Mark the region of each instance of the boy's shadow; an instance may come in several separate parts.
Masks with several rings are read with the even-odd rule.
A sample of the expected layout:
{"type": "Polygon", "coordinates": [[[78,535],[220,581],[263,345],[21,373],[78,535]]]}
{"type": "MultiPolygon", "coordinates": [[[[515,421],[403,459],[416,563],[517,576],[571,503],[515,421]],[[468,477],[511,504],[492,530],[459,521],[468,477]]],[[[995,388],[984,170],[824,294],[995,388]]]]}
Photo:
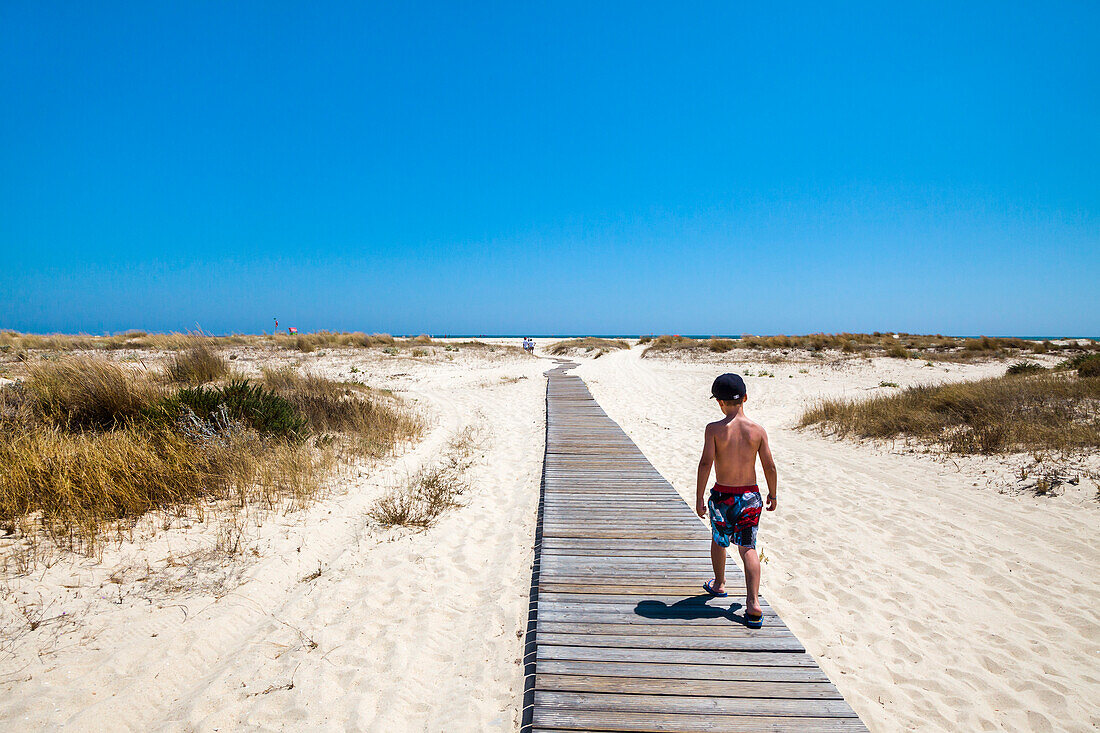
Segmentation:
{"type": "Polygon", "coordinates": [[[707,601],[725,602],[726,600],[704,594],[683,598],[670,605],[662,601],[654,600],[639,601],[634,610],[636,614],[648,619],[663,620],[724,619],[747,626],[747,620],[744,613],[736,613],[744,605],[733,601],[729,606],[709,605],[707,601]]]}

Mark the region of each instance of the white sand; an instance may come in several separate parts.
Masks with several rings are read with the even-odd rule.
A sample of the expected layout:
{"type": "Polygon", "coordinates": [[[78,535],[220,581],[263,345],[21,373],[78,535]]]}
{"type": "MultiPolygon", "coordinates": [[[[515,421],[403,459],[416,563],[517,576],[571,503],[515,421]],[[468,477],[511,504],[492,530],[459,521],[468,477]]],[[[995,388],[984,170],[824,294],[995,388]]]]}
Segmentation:
{"type": "Polygon", "coordinates": [[[584,362],[578,371],[609,415],[620,423],[658,469],[692,504],[703,424],[721,416],[708,397],[711,379],[723,371],[771,372],[775,377],[748,377],[747,414],[768,427],[780,477],[779,510],[763,519],[759,537],[770,561],[763,569],[762,591],[873,731],[932,730],[1088,731],[1100,726],[1100,590],[1098,583],[1100,511],[1093,480],[1054,499],[999,494],[995,488],[1011,478],[991,460],[946,461],[878,446],[840,442],[792,429],[805,405],[819,396],[865,394],[884,380],[904,385],[1004,373],[1004,364],[926,367],[920,362],[880,359],[870,365],[768,364],[739,362],[736,351],[705,364],[641,358],[638,348],[584,362]]]}
{"type": "MultiPolygon", "coordinates": [[[[413,398],[435,427],[416,449],[336,479],[332,493],[302,512],[252,512],[243,533],[244,554],[231,561],[208,549],[225,526],[216,521],[164,529],[139,524],[134,540],[108,548],[101,560],[68,557],[25,576],[4,575],[0,587],[0,720],[19,729],[202,730],[226,729],[513,730],[519,725],[523,641],[544,428],[544,361],[462,351],[418,359],[350,351],[280,357],[333,376],[355,377],[413,398]],[[449,437],[470,423],[487,428],[486,452],[472,470],[467,504],[424,533],[372,527],[365,512],[383,492],[438,456],[449,437]]],[[[792,428],[805,403],[822,394],[867,394],[883,380],[906,384],[1000,373],[1005,365],[928,367],[912,362],[766,365],[738,362],[736,352],[704,364],[641,358],[638,348],[585,361],[579,369],[599,401],[683,495],[691,499],[702,426],[718,415],[708,397],[710,380],[720,371],[772,372],[774,377],[749,377],[748,413],[768,426],[780,471],[780,509],[762,525],[765,594],[873,731],[1094,730],[1100,723],[1100,624],[1096,615],[1099,511],[1092,482],[1052,499],[999,494],[1008,474],[999,461],[947,461],[886,446],[838,442],[792,428]]],[[[258,354],[244,349],[239,364],[254,368],[258,354]]]]}
{"type": "Polygon", "coordinates": [[[264,526],[247,528],[245,556],[229,564],[221,556],[187,555],[181,548],[210,547],[216,528],[197,525],[108,549],[102,563],[72,558],[24,578],[7,577],[0,612],[0,721],[23,731],[64,727],[79,730],[225,729],[252,728],[300,730],[515,730],[518,726],[522,688],[522,658],[544,431],[544,360],[459,353],[453,361],[369,356],[353,351],[306,357],[310,368],[347,378],[354,363],[367,384],[391,387],[414,399],[436,427],[415,450],[358,475],[342,477],[330,497],[289,516],[262,516],[264,526]],[[468,475],[473,487],[460,507],[423,533],[373,528],[365,513],[377,497],[422,465],[433,462],[451,434],[471,423],[484,426],[486,451],[468,475]],[[58,617],[28,632],[20,607],[45,618],[58,617]],[[183,567],[167,566],[170,553],[183,567]],[[320,578],[301,580],[320,567],[320,578]]]}

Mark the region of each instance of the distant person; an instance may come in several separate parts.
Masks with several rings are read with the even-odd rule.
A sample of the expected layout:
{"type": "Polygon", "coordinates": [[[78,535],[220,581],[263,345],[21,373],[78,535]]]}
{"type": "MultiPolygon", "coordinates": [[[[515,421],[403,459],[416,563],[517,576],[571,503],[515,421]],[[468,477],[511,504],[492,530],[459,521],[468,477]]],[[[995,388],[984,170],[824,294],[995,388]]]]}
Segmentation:
{"type": "Polygon", "coordinates": [[[760,628],[764,622],[759,601],[760,564],[756,548],[757,530],[763,504],[757,483],[755,466],[758,455],[768,486],[767,511],[775,511],[777,504],[777,471],[764,428],[744,416],[743,405],[747,398],[746,384],[739,375],[728,373],[715,378],[711,393],[725,417],[706,426],[704,446],[698,467],[696,512],[700,518],[708,512],[712,531],[711,556],[715,577],[703,585],[712,596],[726,597],[725,578],[726,548],[736,544],[743,563],[746,583],[745,621],[750,628],[760,628]],[[704,496],[713,465],[716,482],[706,503],[704,496]]]}

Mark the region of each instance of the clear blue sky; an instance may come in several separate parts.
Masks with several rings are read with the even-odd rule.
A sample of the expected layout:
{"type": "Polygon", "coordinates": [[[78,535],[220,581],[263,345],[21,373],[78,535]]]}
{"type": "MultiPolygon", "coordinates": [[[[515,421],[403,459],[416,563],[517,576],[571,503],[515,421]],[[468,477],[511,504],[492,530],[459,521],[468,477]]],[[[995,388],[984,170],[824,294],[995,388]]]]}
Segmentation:
{"type": "Polygon", "coordinates": [[[965,334],[1100,335],[1100,5],[1093,3],[581,3],[59,3],[4,0],[0,16],[0,326],[28,331],[204,330],[258,332],[279,324],[315,329],[445,333],[759,333],[892,330],[965,334]]]}

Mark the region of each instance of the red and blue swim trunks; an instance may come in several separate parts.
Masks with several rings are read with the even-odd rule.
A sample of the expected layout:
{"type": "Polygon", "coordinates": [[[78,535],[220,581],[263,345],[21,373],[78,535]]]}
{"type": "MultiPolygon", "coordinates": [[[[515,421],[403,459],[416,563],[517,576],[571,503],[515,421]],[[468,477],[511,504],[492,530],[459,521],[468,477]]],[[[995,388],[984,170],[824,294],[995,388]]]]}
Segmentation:
{"type": "Polygon", "coordinates": [[[717,484],[712,488],[708,504],[710,523],[714,542],[723,547],[728,547],[732,544],[742,547],[755,548],[758,526],[763,504],[758,485],[731,487],[717,484]]]}

